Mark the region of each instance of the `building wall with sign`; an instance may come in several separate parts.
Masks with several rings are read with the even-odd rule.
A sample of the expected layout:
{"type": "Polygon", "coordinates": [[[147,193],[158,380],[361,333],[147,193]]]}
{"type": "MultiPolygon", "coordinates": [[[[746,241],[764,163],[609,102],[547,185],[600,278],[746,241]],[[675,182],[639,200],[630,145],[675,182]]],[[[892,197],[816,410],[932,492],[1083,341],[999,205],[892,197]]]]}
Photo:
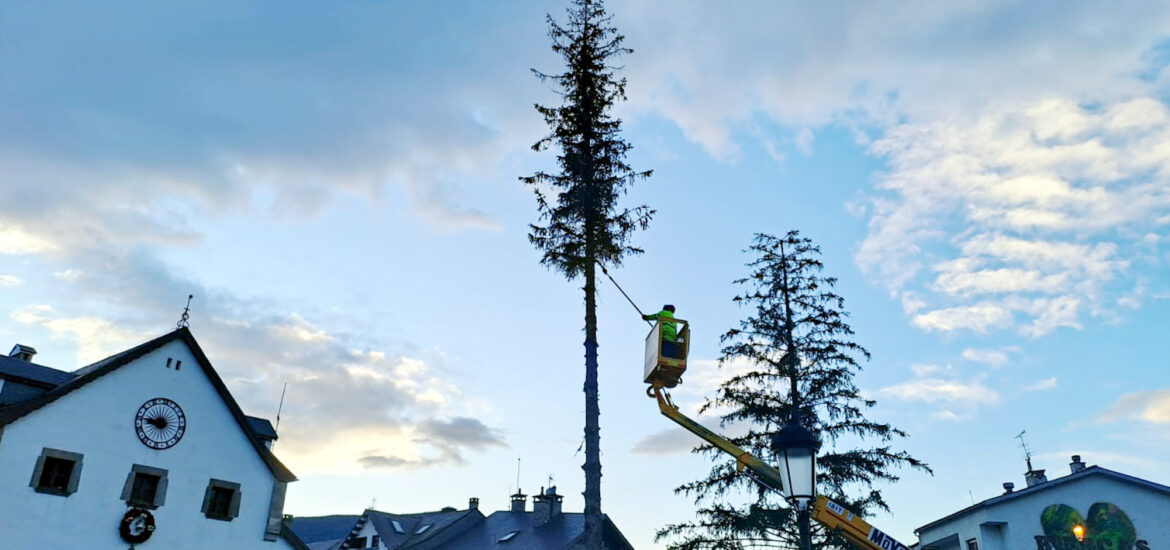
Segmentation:
{"type": "Polygon", "coordinates": [[[1170,487],[1095,466],[1082,469],[1072,466],[1076,471],[1067,476],[1003,494],[930,523],[916,530],[920,550],[1061,550],[1065,548],[1116,550],[1170,549],[1170,487]],[[1084,542],[1077,541],[1073,527],[1080,525],[1084,542]]]}
{"type": "MultiPolygon", "coordinates": [[[[279,521],[286,481],[278,478],[266,456],[257,450],[254,431],[242,428],[238,405],[225,402],[221,379],[211,380],[199,361],[206,361],[185,332],[99,376],[78,370],[81,387],[60,386],[57,398],[32,410],[19,410],[20,404],[0,410],[0,548],[52,547],[125,550],[129,545],[119,533],[119,524],[131,506],[126,499],[134,470],[161,473],[163,481],[154,486],[155,502],[150,503],[155,526],[149,539],[137,548],[242,549],[285,550],[299,545],[271,532],[270,521],[274,513],[279,521]],[[152,448],[141,440],[134,421],[141,406],[158,397],[174,402],[185,416],[185,432],[170,448],[152,448]],[[44,457],[59,452],[76,461],[73,480],[60,479],[63,489],[54,489],[43,468],[50,464],[44,457]],[[209,499],[222,497],[223,516],[209,517],[209,499]],[[219,493],[213,495],[213,479],[220,483],[219,493]]],[[[143,483],[139,497],[150,491],[149,484],[143,483]]]]}

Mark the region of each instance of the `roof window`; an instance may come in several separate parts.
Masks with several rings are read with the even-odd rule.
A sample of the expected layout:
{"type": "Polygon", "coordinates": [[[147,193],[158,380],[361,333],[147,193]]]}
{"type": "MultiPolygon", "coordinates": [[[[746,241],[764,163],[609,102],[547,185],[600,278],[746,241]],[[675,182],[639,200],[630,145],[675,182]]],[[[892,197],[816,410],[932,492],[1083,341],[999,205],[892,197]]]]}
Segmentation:
{"type": "Polygon", "coordinates": [[[405,531],[403,527],[400,522],[396,520],[392,520],[391,522],[395,531],[400,534],[405,533],[405,531]]]}
{"type": "Polygon", "coordinates": [[[419,535],[417,534],[421,534],[425,532],[431,528],[433,524],[424,524],[417,529],[414,534],[419,535]]]}
{"type": "Polygon", "coordinates": [[[497,540],[497,543],[504,543],[511,540],[520,533],[517,529],[506,534],[497,540]]]}

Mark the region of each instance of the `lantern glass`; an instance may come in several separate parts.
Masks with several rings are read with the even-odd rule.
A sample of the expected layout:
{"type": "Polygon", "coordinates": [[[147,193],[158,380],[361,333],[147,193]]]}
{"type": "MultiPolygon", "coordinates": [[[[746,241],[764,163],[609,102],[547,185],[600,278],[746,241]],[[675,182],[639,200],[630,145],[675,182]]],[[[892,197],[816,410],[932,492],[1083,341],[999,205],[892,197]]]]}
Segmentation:
{"type": "Polygon", "coordinates": [[[802,508],[806,507],[815,494],[815,482],[816,454],[814,449],[808,448],[793,447],[784,450],[781,456],[781,471],[785,488],[785,496],[802,508]]]}

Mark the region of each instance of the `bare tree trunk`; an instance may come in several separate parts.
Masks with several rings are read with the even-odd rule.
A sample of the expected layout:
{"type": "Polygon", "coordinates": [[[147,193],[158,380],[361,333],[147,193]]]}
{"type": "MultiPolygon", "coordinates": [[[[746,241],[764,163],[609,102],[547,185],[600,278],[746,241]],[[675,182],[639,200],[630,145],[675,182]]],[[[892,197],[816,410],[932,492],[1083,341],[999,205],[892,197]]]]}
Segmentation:
{"type": "Polygon", "coordinates": [[[585,403],[585,446],[586,456],[583,468],[586,479],[584,496],[585,500],[584,517],[585,521],[584,540],[584,547],[589,550],[603,550],[602,530],[603,524],[601,509],[601,467],[599,445],[599,425],[597,335],[597,325],[595,291],[595,263],[589,263],[585,270],[585,299],[586,305],[585,328],[586,334],[585,349],[586,374],[584,383],[585,403]]]}

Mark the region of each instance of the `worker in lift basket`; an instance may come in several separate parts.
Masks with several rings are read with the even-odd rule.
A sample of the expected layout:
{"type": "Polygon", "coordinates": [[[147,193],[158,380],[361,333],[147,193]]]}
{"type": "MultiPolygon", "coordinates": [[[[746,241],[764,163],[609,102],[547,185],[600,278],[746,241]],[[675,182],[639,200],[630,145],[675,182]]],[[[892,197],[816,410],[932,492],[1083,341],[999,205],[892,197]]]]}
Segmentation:
{"type": "Polygon", "coordinates": [[[677,342],[677,323],[673,322],[675,309],[673,305],[668,304],[663,306],[662,311],[655,314],[643,315],[643,319],[649,321],[661,321],[661,350],[663,356],[681,360],[679,346],[677,342]]]}

